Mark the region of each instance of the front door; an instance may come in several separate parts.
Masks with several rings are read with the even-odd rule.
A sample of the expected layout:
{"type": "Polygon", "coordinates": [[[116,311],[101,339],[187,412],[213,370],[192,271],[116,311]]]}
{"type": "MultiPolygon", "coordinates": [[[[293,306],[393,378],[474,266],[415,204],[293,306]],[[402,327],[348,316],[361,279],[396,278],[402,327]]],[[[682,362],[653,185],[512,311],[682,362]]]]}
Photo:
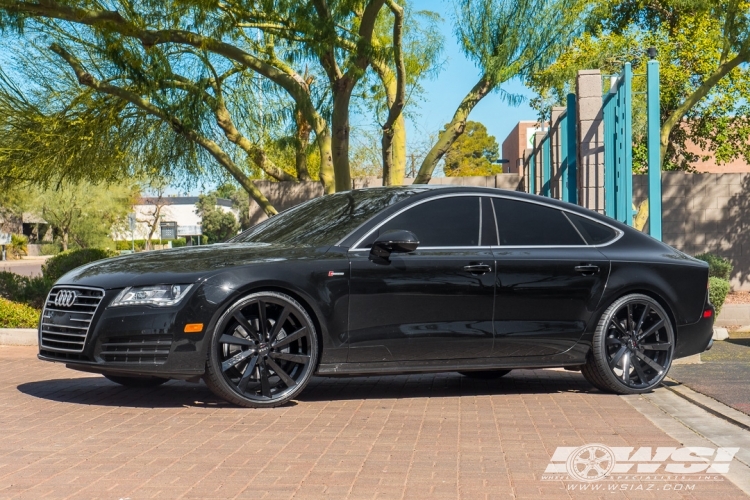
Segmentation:
{"type": "Polygon", "coordinates": [[[547,356],[566,352],[579,341],[602,295],[609,271],[609,262],[596,247],[587,243],[586,236],[570,221],[576,215],[567,215],[554,207],[504,198],[493,198],[492,202],[496,213],[500,243],[494,250],[497,269],[494,325],[496,338],[494,352],[496,357],[547,356]]]}
{"type": "Polygon", "coordinates": [[[349,253],[351,266],[349,332],[350,347],[348,361],[354,362],[411,361],[488,357],[492,355],[493,337],[492,321],[495,277],[494,260],[491,245],[494,241],[482,241],[483,232],[481,223],[482,197],[447,195],[419,202],[394,216],[376,229],[349,253]],[[420,241],[418,249],[408,254],[393,253],[388,262],[377,262],[369,259],[369,249],[377,235],[392,228],[412,231],[420,241]]]}

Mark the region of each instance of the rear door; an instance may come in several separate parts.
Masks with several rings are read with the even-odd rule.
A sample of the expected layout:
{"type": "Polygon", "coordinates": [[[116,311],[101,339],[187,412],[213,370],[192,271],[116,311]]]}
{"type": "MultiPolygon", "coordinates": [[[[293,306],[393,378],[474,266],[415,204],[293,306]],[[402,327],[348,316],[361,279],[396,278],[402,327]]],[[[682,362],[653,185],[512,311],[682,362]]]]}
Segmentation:
{"type": "Polygon", "coordinates": [[[495,342],[494,353],[496,357],[548,356],[561,353],[571,348],[581,337],[602,295],[609,271],[609,262],[596,247],[587,243],[586,238],[571,220],[580,216],[568,215],[555,207],[533,202],[493,196],[492,201],[500,243],[493,248],[497,268],[494,319],[495,342]]]}

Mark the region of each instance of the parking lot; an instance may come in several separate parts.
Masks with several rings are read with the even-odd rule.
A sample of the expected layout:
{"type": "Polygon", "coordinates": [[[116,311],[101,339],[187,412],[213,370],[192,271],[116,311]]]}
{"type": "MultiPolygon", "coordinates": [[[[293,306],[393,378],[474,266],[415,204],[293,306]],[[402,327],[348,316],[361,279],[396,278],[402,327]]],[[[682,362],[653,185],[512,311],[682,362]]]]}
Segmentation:
{"type": "Polygon", "coordinates": [[[0,347],[0,498],[390,498],[608,498],[746,498],[730,481],[700,482],[690,491],[673,491],[636,489],[613,491],[571,491],[568,482],[540,480],[556,447],[600,443],[610,446],[681,446],[620,397],[594,392],[578,373],[551,370],[519,371],[497,381],[473,381],[457,374],[329,379],[316,378],[297,402],[271,411],[235,408],[216,399],[205,386],[174,381],[156,389],[124,389],[99,376],[68,370],[62,365],[37,361],[35,347],[0,347]]]}

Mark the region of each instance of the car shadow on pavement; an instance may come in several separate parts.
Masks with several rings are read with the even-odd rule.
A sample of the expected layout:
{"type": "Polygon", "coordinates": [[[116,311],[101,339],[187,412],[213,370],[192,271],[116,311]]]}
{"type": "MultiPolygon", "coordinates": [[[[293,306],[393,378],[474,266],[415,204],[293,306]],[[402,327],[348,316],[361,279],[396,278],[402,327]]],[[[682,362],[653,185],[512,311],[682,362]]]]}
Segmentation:
{"type": "MultiPolygon", "coordinates": [[[[546,370],[517,370],[503,378],[492,380],[477,380],[453,373],[355,377],[315,377],[297,399],[300,403],[325,401],[348,400],[507,395],[564,393],[568,392],[602,394],[587,383],[580,373],[546,370]]],[[[33,397],[59,402],[86,405],[144,408],[206,407],[234,407],[213,394],[202,382],[198,384],[173,380],[155,388],[126,388],[99,376],[75,378],[46,380],[26,383],[17,386],[18,391],[33,397]]],[[[298,403],[293,401],[283,406],[291,406],[298,403]]]]}

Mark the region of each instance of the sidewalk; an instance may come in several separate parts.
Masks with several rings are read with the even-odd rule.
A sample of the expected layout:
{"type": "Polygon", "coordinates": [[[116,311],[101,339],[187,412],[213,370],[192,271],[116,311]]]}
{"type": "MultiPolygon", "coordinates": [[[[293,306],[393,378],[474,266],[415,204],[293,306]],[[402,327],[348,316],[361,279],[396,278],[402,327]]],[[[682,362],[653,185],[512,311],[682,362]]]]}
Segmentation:
{"type": "Polygon", "coordinates": [[[27,257],[17,260],[10,260],[0,261],[0,271],[8,271],[25,276],[38,276],[42,274],[42,266],[50,256],[37,256],[33,257],[27,257]]]}
{"type": "Polygon", "coordinates": [[[298,401],[274,410],[250,410],[233,407],[215,398],[205,386],[172,381],[157,389],[127,390],[95,375],[67,370],[62,365],[38,361],[35,347],[4,347],[0,347],[0,498],[161,498],[324,498],[469,499],[511,498],[538,499],[581,498],[735,499],[747,497],[729,480],[697,482],[687,491],[664,490],[670,483],[656,483],[657,491],[646,491],[642,482],[616,484],[623,489],[594,491],[588,484],[540,480],[558,447],[600,443],[612,447],[679,447],[683,444],[636,410],[629,399],[595,392],[578,373],[558,370],[520,370],[496,381],[473,381],[457,374],[348,378],[316,378],[298,401]]]}
{"type": "Polygon", "coordinates": [[[669,370],[668,377],[741,412],[750,415],[750,392],[747,387],[750,380],[750,334],[732,332],[728,340],[715,342],[711,350],[701,354],[701,364],[683,365],[675,365],[669,370]]]}

